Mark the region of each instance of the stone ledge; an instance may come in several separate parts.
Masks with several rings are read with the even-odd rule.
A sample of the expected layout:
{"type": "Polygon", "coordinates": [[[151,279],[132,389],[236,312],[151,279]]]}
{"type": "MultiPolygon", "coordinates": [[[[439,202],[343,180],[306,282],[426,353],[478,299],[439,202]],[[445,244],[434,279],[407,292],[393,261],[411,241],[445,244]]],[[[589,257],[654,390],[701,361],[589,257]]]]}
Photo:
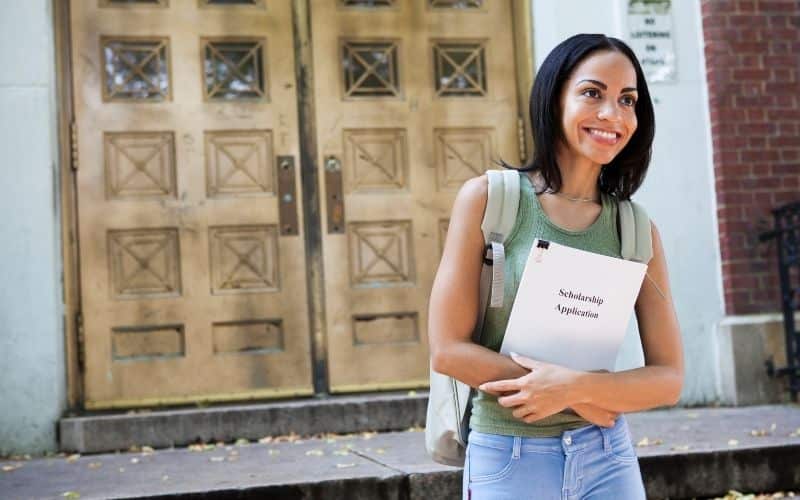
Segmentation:
{"type": "Polygon", "coordinates": [[[102,414],[62,418],[59,422],[59,435],[60,449],[67,452],[92,453],[128,450],[132,446],[150,446],[154,448],[167,448],[201,442],[231,442],[241,438],[256,440],[265,436],[287,435],[293,433],[305,436],[323,433],[345,434],[366,431],[396,431],[424,425],[428,392],[404,392],[349,396],[335,396],[322,399],[313,399],[246,405],[237,405],[155,411],[143,413],[102,414]]]}

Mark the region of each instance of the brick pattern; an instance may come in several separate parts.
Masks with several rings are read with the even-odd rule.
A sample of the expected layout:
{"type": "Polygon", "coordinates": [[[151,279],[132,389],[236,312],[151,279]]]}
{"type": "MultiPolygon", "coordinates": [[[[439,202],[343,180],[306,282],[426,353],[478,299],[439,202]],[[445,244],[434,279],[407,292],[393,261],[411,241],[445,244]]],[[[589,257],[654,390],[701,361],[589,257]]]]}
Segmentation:
{"type": "Polygon", "coordinates": [[[800,201],[800,0],[702,0],[701,5],[710,109],[724,291],[727,314],[747,314],[779,311],[780,307],[775,243],[758,243],[758,233],[773,227],[772,209],[792,201],[800,201]]]}

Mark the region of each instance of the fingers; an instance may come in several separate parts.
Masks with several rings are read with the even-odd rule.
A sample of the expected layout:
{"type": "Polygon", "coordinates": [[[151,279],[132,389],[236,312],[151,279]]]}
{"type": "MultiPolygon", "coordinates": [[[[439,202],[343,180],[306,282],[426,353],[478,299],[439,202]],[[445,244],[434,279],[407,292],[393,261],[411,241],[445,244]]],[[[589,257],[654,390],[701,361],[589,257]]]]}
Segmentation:
{"type": "Polygon", "coordinates": [[[498,398],[498,404],[504,407],[513,407],[522,405],[526,402],[527,396],[520,392],[516,392],[509,395],[498,398]]]}
{"type": "Polygon", "coordinates": [[[490,393],[499,393],[520,390],[521,384],[518,379],[506,379],[508,380],[503,380],[488,382],[481,384],[478,388],[479,390],[490,393]]]}

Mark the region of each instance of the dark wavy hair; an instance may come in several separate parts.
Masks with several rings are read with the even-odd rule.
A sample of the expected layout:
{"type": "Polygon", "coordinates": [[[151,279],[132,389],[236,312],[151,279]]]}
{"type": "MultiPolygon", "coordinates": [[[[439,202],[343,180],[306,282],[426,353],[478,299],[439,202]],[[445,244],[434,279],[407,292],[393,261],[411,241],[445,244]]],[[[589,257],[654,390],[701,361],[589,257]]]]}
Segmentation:
{"type": "MultiPolygon", "coordinates": [[[[645,177],[650,161],[655,128],[654,110],[644,74],[634,52],[621,40],[601,34],[577,34],[563,41],[549,53],[538,72],[530,94],[529,111],[533,135],[534,153],[530,161],[518,170],[523,171],[539,171],[545,183],[544,189],[561,190],[562,180],[556,159],[556,146],[566,141],[561,124],[560,96],[564,85],[577,65],[593,53],[607,50],[620,52],[630,60],[635,70],[638,97],[635,108],[638,126],[628,143],[611,162],[603,166],[598,181],[599,189],[622,200],[628,199],[639,188],[645,177]]],[[[500,164],[506,168],[516,168],[501,160],[500,164]]]]}

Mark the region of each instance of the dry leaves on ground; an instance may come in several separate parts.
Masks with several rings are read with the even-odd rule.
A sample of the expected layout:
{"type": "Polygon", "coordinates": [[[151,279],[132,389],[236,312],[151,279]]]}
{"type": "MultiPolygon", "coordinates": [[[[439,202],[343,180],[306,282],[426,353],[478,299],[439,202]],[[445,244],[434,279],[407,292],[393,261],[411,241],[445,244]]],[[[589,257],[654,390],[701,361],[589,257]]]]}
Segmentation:
{"type": "Polygon", "coordinates": [[[651,440],[647,437],[642,438],[644,439],[639,440],[636,444],[637,447],[653,446],[663,444],[663,440],[658,438],[651,440]]]}
{"type": "Polygon", "coordinates": [[[723,497],[718,497],[713,500],[768,500],[773,499],[794,498],[794,492],[780,492],[761,494],[747,494],[739,492],[735,490],[729,490],[727,494],[723,497]]]}

